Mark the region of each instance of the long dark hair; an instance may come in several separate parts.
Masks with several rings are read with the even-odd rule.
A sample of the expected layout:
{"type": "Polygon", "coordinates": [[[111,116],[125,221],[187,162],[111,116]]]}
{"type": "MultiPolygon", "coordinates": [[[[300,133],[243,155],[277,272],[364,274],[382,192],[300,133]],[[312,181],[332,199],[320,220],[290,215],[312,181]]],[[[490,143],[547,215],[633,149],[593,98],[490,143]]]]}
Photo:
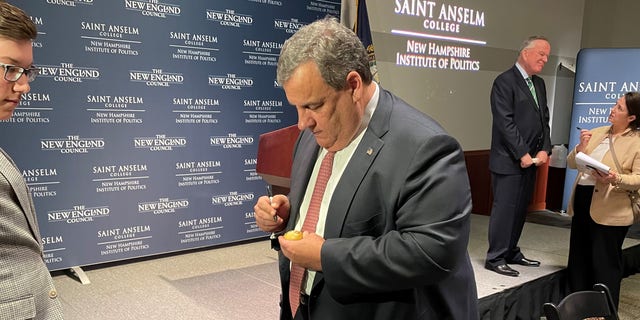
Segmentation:
{"type": "Polygon", "coordinates": [[[635,119],[628,126],[633,130],[640,130],[640,92],[632,91],[634,92],[628,92],[624,95],[628,113],[629,116],[634,115],[635,119]]]}

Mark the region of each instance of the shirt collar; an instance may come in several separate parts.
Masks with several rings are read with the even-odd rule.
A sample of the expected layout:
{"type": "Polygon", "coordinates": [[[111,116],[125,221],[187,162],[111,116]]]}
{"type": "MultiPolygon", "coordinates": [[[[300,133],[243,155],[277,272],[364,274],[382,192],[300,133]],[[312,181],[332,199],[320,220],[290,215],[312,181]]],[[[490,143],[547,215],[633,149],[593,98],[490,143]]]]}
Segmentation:
{"type": "Polygon", "coordinates": [[[370,120],[378,104],[379,99],[380,89],[378,85],[375,81],[372,81],[372,84],[375,85],[375,91],[372,96],[370,100],[365,108],[364,116],[363,117],[364,127],[367,127],[370,120]]]}
{"type": "Polygon", "coordinates": [[[524,79],[529,78],[530,78],[530,77],[524,69],[520,64],[516,62],[515,67],[516,65],[516,67],[520,72],[524,79]]]}

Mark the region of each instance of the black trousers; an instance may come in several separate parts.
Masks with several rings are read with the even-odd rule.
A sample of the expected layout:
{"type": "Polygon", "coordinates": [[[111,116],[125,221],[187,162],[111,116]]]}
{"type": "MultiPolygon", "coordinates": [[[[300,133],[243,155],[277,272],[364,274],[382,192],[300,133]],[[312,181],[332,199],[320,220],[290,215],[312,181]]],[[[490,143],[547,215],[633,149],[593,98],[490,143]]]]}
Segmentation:
{"type": "Polygon", "coordinates": [[[489,246],[486,259],[486,263],[494,266],[511,262],[524,257],[521,252],[518,244],[526,220],[527,208],[531,200],[535,185],[536,167],[532,166],[524,170],[522,174],[510,175],[505,175],[492,173],[492,188],[494,198],[490,217],[488,234],[489,246]]]}
{"type": "Polygon", "coordinates": [[[610,290],[616,306],[619,302],[620,288],[623,272],[622,244],[630,226],[609,226],[597,224],[590,216],[590,206],[594,187],[577,185],[574,195],[574,213],[571,224],[570,247],[567,268],[570,292],[592,289],[595,283],[604,283],[610,290]]]}

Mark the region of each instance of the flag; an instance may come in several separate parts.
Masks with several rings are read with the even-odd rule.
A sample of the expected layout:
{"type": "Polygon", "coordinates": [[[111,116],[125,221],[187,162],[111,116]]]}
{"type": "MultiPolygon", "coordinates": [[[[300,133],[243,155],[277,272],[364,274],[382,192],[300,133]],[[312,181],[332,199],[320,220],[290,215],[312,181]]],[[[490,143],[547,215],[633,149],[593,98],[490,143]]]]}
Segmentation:
{"type": "Polygon", "coordinates": [[[353,17],[352,13],[353,11],[353,0],[342,0],[341,17],[342,23],[353,30],[361,40],[367,51],[369,58],[369,66],[375,82],[380,83],[379,78],[373,42],[371,32],[367,9],[365,0],[355,0],[356,13],[355,14],[355,21],[352,25],[353,17]]]}
{"type": "Polygon", "coordinates": [[[342,0],[341,5],[341,10],[340,19],[341,23],[350,29],[354,30],[356,15],[357,0],[342,0]]]}

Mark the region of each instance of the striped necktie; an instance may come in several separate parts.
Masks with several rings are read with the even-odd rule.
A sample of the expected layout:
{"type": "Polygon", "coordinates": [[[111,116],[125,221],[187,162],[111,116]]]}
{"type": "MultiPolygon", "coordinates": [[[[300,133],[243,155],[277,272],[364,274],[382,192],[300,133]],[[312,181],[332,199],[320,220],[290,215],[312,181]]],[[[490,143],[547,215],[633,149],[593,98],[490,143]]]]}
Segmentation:
{"type": "Polygon", "coordinates": [[[533,96],[536,103],[537,108],[538,106],[538,101],[535,88],[531,78],[527,76],[526,81],[530,91],[533,96]]]}
{"type": "MultiPolygon", "coordinates": [[[[331,174],[335,152],[330,151],[323,158],[318,174],[306,216],[303,224],[302,231],[315,232],[316,230],[316,225],[319,217],[320,207],[326,186],[331,174]]],[[[299,306],[300,295],[305,274],[306,269],[296,264],[292,264],[290,277],[289,298],[291,310],[294,317],[299,306]]]]}

